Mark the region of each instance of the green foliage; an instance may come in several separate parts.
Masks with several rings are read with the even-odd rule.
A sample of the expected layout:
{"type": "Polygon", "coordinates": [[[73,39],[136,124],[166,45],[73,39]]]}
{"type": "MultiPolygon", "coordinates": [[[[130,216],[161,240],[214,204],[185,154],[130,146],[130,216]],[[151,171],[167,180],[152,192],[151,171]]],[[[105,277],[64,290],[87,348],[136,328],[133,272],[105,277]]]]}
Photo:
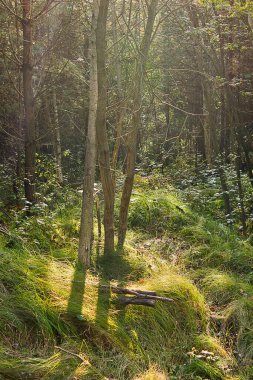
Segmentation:
{"type": "Polygon", "coordinates": [[[13,184],[14,177],[13,168],[9,165],[0,165],[0,179],[1,177],[0,186],[0,212],[1,214],[4,210],[3,209],[7,206],[9,206],[15,204],[15,195],[13,191],[13,187],[14,183],[13,184]]]}
{"type": "MultiPolygon", "coordinates": [[[[241,201],[238,195],[238,186],[234,160],[234,157],[231,164],[225,164],[221,161],[217,160],[217,168],[209,169],[205,167],[199,169],[197,174],[195,173],[191,163],[184,163],[185,168],[178,166],[176,161],[174,168],[172,166],[173,181],[177,186],[183,190],[182,194],[182,198],[193,207],[195,211],[209,215],[213,218],[227,224],[229,226],[234,225],[240,232],[241,224],[241,208],[240,203],[241,201]],[[231,215],[225,215],[224,202],[224,196],[221,184],[218,167],[221,167],[225,175],[231,207],[231,215]]],[[[251,235],[252,205],[252,188],[249,177],[245,173],[241,173],[242,186],[244,195],[244,204],[247,217],[248,234],[251,235]]]]}
{"type": "Polygon", "coordinates": [[[171,194],[166,195],[158,190],[157,191],[141,193],[135,192],[131,200],[129,214],[128,218],[129,224],[132,228],[138,228],[159,234],[168,229],[174,231],[178,230],[184,225],[188,223],[188,220],[184,208],[178,205],[178,200],[171,194]]]}

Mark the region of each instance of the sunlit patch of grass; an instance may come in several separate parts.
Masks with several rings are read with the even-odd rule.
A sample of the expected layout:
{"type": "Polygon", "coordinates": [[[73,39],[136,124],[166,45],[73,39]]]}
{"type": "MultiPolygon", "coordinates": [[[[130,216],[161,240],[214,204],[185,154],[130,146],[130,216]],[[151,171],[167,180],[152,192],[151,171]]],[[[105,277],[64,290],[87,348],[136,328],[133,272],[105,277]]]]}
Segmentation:
{"type": "Polygon", "coordinates": [[[68,330],[67,325],[58,320],[58,313],[48,295],[49,288],[46,281],[47,271],[47,258],[39,258],[22,252],[18,254],[14,252],[4,252],[1,262],[0,275],[1,280],[0,292],[1,296],[0,323],[1,338],[5,340],[5,336],[10,336],[10,344],[17,344],[24,347],[27,343],[36,347],[48,345],[54,340],[55,335],[64,335],[68,330]]]}
{"type": "Polygon", "coordinates": [[[207,216],[200,215],[190,209],[177,195],[175,191],[153,190],[144,193],[137,188],[132,197],[130,206],[129,217],[129,226],[138,231],[148,233],[157,237],[164,235],[165,232],[184,240],[191,246],[184,258],[185,264],[189,267],[197,268],[201,266],[210,267],[218,267],[238,273],[250,273],[253,266],[253,247],[248,243],[240,240],[234,230],[218,222],[211,219],[207,216]]]}
{"type": "Polygon", "coordinates": [[[244,278],[234,275],[230,273],[223,272],[216,270],[210,270],[200,283],[203,289],[209,300],[211,300],[214,304],[219,305],[225,305],[241,296],[246,295],[253,295],[253,287],[244,278]]]}
{"type": "Polygon", "coordinates": [[[51,261],[49,265],[48,282],[50,286],[52,298],[53,298],[58,310],[63,313],[67,311],[77,317],[84,314],[88,319],[92,319],[95,317],[97,301],[98,283],[98,278],[96,277],[89,271],[84,274],[83,269],[66,263],[60,263],[56,261],[51,261]]]}
{"type": "MultiPolygon", "coordinates": [[[[148,279],[142,279],[137,282],[132,282],[128,285],[134,288],[155,290],[159,294],[173,298],[174,302],[167,304],[158,302],[154,309],[141,306],[129,306],[124,309],[117,303],[117,296],[99,287],[101,283],[108,284],[106,278],[96,276],[88,271],[85,275],[85,286],[82,290],[82,273],[75,270],[69,264],[53,264],[50,270],[50,282],[55,300],[59,302],[58,306],[63,312],[64,306],[81,323],[88,320],[94,330],[93,334],[101,334],[107,341],[109,346],[115,347],[114,362],[118,357],[124,367],[118,366],[110,369],[116,378],[131,378],[126,373],[133,373],[139,370],[140,366],[147,366],[149,362],[158,363],[163,369],[168,367],[174,361],[183,360],[185,352],[191,347],[194,341],[194,336],[201,330],[205,331],[207,320],[207,310],[203,298],[191,282],[168,267],[161,272],[148,279]],[[75,297],[71,296],[72,288],[70,278],[75,279],[77,285],[75,297]],[[135,370],[133,370],[133,360],[135,364],[135,370]],[[119,377],[119,369],[122,377],[119,377]],[[71,303],[71,309],[68,308],[71,303]]],[[[109,370],[106,365],[111,355],[105,350],[103,355],[98,361],[98,366],[106,374],[109,370]]],[[[118,267],[119,273],[122,268],[118,267]]],[[[123,265],[123,269],[125,264],[117,263],[123,265]]]]}
{"type": "Polygon", "coordinates": [[[15,359],[15,352],[12,353],[13,357],[9,358],[11,353],[0,349],[0,361],[1,365],[0,372],[0,380],[2,375],[4,379],[35,379],[52,380],[73,379],[75,378],[89,380],[104,380],[107,378],[104,376],[85,359],[82,360],[82,355],[72,351],[67,352],[56,350],[56,352],[47,357],[25,357],[24,355],[21,361],[17,356],[15,359]]]}
{"type": "Polygon", "coordinates": [[[162,191],[158,190],[146,192],[145,194],[136,190],[131,199],[129,214],[128,221],[129,219],[129,225],[133,228],[140,228],[138,229],[149,231],[149,233],[160,233],[167,229],[175,231],[189,222],[189,210],[180,200],[171,193],[164,194],[162,191]]]}
{"type": "Polygon", "coordinates": [[[169,375],[162,371],[161,371],[154,366],[151,366],[148,370],[143,373],[136,376],[133,380],[170,380],[169,375]]]}
{"type": "Polygon", "coordinates": [[[205,334],[199,334],[201,335],[197,335],[195,341],[194,345],[199,351],[204,350],[206,350],[212,352],[216,355],[218,355],[222,358],[229,359],[227,360],[232,360],[229,354],[221,344],[221,342],[215,337],[205,334]]]}

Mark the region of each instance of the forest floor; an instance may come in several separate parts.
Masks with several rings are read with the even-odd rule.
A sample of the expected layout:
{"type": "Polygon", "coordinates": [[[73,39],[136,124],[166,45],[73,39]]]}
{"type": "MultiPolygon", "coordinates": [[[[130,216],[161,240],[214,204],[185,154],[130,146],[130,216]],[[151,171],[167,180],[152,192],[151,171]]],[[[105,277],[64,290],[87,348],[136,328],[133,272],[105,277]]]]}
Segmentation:
{"type": "Polygon", "coordinates": [[[103,247],[95,235],[93,269],[85,271],[76,264],[80,208],[80,193],[69,196],[68,205],[61,204],[56,210],[26,219],[14,216],[1,215],[0,255],[1,259],[0,280],[0,379],[86,379],[90,380],[109,379],[125,380],[204,379],[253,380],[253,280],[252,276],[253,258],[253,247],[233,230],[205,215],[196,212],[183,201],[178,191],[164,182],[160,185],[154,184],[152,180],[137,178],[129,215],[129,229],[124,252],[104,257],[102,253],[103,247]],[[172,298],[173,302],[168,303],[157,301],[154,308],[130,305],[124,308],[118,303],[116,295],[103,285],[116,285],[135,289],[156,291],[158,295],[172,298]]]}

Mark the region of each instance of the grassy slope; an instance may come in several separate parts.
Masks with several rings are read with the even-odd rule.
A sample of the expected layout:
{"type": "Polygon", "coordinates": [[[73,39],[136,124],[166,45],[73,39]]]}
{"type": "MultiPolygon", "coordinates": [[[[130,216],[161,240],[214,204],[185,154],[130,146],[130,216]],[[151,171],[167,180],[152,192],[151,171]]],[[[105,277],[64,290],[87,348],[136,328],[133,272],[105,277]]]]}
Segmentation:
{"type": "Polygon", "coordinates": [[[132,200],[129,220],[131,228],[128,235],[125,256],[117,255],[106,258],[101,257],[99,244],[94,247],[94,264],[97,270],[85,272],[75,265],[79,207],[64,210],[51,220],[35,218],[26,228],[29,232],[28,239],[21,241],[13,232],[0,240],[1,267],[0,272],[0,379],[159,379],[251,379],[253,375],[251,369],[253,354],[253,290],[252,281],[253,249],[225,227],[194,212],[184,205],[173,189],[149,189],[155,184],[139,179],[132,200]],[[172,304],[157,303],[155,309],[138,306],[119,307],[115,296],[100,286],[102,284],[117,284],[134,288],[154,290],[175,300],[172,304]]]}

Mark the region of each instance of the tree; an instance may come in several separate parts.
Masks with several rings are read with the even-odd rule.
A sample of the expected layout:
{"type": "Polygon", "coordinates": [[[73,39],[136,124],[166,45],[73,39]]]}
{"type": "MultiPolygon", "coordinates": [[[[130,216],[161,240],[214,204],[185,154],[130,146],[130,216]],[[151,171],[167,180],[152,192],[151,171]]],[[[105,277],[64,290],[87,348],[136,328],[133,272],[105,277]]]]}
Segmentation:
{"type": "Polygon", "coordinates": [[[88,267],[90,266],[92,243],[93,221],[93,209],[94,197],[93,195],[94,189],[96,162],[96,120],[98,112],[98,83],[97,60],[97,39],[98,17],[100,6],[100,0],[94,0],[93,2],[91,30],[89,46],[90,77],[89,82],[90,82],[89,89],[89,108],[88,127],[86,143],[85,165],[84,172],[84,179],[83,190],[82,207],[79,242],[78,258],[79,262],[88,267]]]}
{"type": "Polygon", "coordinates": [[[106,124],[107,89],[106,82],[106,30],[107,16],[109,4],[109,0],[103,0],[100,4],[99,10],[97,31],[96,36],[97,40],[97,57],[98,79],[98,109],[96,123],[98,150],[98,155],[101,181],[103,189],[104,199],[104,231],[105,235],[104,240],[104,250],[105,254],[112,253],[114,250],[114,191],[113,180],[111,172],[110,155],[109,145],[106,124]]]}
{"type": "Polygon", "coordinates": [[[22,4],[23,16],[21,23],[23,32],[23,64],[22,68],[23,72],[23,87],[24,109],[24,119],[25,141],[25,177],[24,182],[25,192],[25,196],[28,202],[33,203],[35,200],[35,151],[36,147],[35,136],[35,127],[34,104],[33,83],[32,85],[33,75],[33,56],[32,49],[33,45],[32,32],[32,2],[29,0],[24,0],[22,4]]]}
{"type": "MultiPolygon", "coordinates": [[[[11,1],[8,2],[1,0],[1,5],[9,14],[11,16],[15,18],[15,23],[19,22],[22,27],[23,46],[22,57],[22,77],[24,118],[24,134],[25,156],[25,165],[24,163],[25,174],[24,181],[25,197],[30,206],[35,200],[35,173],[36,169],[35,164],[36,142],[35,125],[35,107],[33,83],[33,67],[34,63],[33,44],[33,31],[35,22],[42,16],[46,14],[53,6],[57,5],[58,2],[54,0],[48,0],[39,3],[39,8],[36,8],[36,12],[34,12],[34,6],[32,0],[25,0],[21,2],[21,16],[16,1],[14,7],[11,1]]],[[[18,37],[18,28],[16,25],[16,32],[18,37]]],[[[17,46],[17,51],[19,51],[19,46],[17,46]]]]}
{"type": "Polygon", "coordinates": [[[133,111],[130,130],[128,131],[127,148],[127,154],[126,175],[121,198],[119,223],[118,240],[119,249],[123,247],[126,235],[127,225],[128,210],[133,187],[134,178],[137,147],[137,139],[138,133],[141,123],[142,97],[143,84],[145,73],[146,64],[148,57],[149,49],[151,44],[153,28],[157,11],[158,0],[152,0],[148,6],[148,17],[143,37],[141,43],[138,56],[135,65],[135,70],[132,93],[133,94],[132,101],[133,111]]]}

